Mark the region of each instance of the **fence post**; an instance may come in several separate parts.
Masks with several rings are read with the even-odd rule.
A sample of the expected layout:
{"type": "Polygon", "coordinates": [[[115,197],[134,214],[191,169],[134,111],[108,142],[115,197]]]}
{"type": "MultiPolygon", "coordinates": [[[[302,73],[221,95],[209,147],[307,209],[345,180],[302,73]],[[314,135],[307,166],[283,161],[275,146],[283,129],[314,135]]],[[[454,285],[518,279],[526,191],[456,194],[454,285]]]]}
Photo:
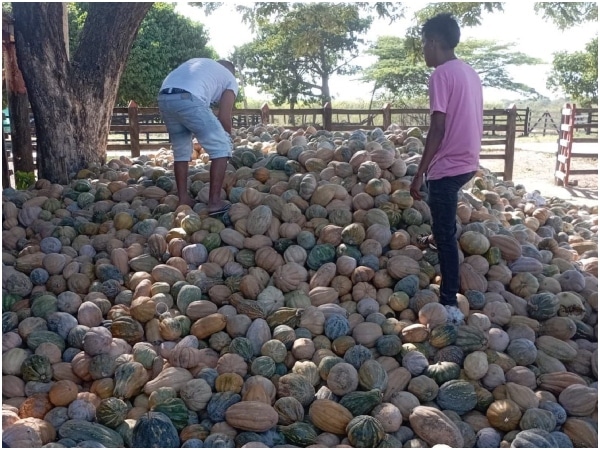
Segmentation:
{"type": "Polygon", "coordinates": [[[328,131],[332,131],[332,106],[330,102],[328,102],[324,105],[323,110],[323,128],[328,131]]]}
{"type": "Polygon", "coordinates": [[[140,157],[140,149],[139,134],[140,130],[139,123],[139,116],[138,118],[139,109],[137,104],[135,101],[131,100],[128,106],[128,113],[129,127],[131,143],[131,157],[140,157]]]}
{"type": "Polygon", "coordinates": [[[264,126],[265,125],[269,123],[269,117],[270,113],[268,104],[264,103],[260,109],[261,113],[261,122],[264,126]]]}
{"type": "Polygon", "coordinates": [[[504,175],[503,178],[506,181],[514,179],[513,178],[515,145],[516,133],[516,115],[517,117],[516,105],[512,104],[507,111],[507,123],[506,136],[505,159],[504,175]]]}
{"type": "Polygon", "coordinates": [[[383,129],[384,131],[388,129],[391,125],[392,121],[391,120],[391,105],[389,102],[384,104],[382,109],[383,123],[383,129]]]}
{"type": "Polygon", "coordinates": [[[529,125],[531,118],[530,113],[531,115],[531,111],[529,107],[527,107],[526,110],[525,115],[525,119],[523,136],[526,137],[529,135],[529,125]]]}

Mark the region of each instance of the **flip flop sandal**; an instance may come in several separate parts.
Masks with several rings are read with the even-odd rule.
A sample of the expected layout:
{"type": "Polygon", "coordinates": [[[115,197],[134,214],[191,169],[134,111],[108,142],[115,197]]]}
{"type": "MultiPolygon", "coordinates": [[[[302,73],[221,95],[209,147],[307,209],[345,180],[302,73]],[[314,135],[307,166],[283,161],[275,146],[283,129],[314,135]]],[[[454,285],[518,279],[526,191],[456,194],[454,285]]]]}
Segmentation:
{"type": "Polygon", "coordinates": [[[221,208],[221,209],[208,213],[208,216],[216,216],[221,215],[225,213],[231,208],[231,204],[226,204],[226,205],[221,208]]]}
{"type": "Polygon", "coordinates": [[[423,250],[428,248],[434,251],[438,250],[436,245],[431,241],[433,235],[429,235],[425,234],[424,235],[420,235],[417,239],[417,246],[421,249],[423,250]]]}

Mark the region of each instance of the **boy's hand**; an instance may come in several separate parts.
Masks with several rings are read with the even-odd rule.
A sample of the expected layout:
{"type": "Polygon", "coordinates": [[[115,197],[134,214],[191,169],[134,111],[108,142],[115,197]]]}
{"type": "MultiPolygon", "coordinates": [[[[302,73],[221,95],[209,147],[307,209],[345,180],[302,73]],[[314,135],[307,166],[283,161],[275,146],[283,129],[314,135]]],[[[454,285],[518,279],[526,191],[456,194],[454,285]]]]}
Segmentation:
{"type": "Polygon", "coordinates": [[[411,195],[414,200],[421,200],[422,198],[420,193],[420,189],[422,185],[423,181],[423,175],[418,173],[413,177],[413,179],[410,186],[410,193],[411,195]]]}

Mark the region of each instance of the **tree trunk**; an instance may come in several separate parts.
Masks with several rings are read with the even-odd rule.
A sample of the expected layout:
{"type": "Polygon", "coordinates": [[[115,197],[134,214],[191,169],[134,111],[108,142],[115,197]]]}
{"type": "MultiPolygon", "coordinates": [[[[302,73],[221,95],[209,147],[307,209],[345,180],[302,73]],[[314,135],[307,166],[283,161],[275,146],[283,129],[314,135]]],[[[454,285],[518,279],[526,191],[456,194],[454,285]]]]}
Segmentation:
{"type": "Polygon", "coordinates": [[[120,79],[139,26],[152,3],[91,3],[78,47],[71,52],[72,58],[69,62],[65,40],[63,22],[63,3],[15,3],[13,5],[15,37],[19,64],[25,79],[35,120],[37,140],[38,178],[45,178],[55,183],[68,184],[81,169],[93,164],[103,164],[106,160],[106,147],[110,122],[120,79]]]}
{"type": "Polygon", "coordinates": [[[35,168],[33,160],[33,154],[30,125],[29,120],[29,103],[26,89],[22,74],[17,65],[17,59],[14,42],[3,42],[4,58],[4,68],[7,92],[9,113],[11,128],[11,151],[13,155],[13,163],[14,171],[34,172],[35,168]]]}
{"type": "Polygon", "coordinates": [[[324,73],[322,77],[322,104],[324,105],[329,102],[331,102],[331,96],[329,84],[329,75],[328,73],[324,73]]]}

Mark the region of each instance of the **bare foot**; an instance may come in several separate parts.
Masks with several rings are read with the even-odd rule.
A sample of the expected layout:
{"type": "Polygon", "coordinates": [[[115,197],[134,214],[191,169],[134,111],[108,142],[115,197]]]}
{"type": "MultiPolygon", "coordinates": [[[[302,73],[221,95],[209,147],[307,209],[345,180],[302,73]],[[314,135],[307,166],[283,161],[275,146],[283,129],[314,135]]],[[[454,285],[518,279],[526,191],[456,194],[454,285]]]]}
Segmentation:
{"type": "Polygon", "coordinates": [[[194,199],[193,199],[188,195],[186,196],[180,197],[178,206],[186,205],[189,206],[193,209],[193,208],[195,204],[196,203],[194,199]]]}
{"type": "Polygon", "coordinates": [[[214,205],[208,205],[207,210],[209,215],[211,214],[223,212],[223,213],[227,211],[231,206],[231,204],[227,202],[221,202],[221,203],[214,205]]]}

